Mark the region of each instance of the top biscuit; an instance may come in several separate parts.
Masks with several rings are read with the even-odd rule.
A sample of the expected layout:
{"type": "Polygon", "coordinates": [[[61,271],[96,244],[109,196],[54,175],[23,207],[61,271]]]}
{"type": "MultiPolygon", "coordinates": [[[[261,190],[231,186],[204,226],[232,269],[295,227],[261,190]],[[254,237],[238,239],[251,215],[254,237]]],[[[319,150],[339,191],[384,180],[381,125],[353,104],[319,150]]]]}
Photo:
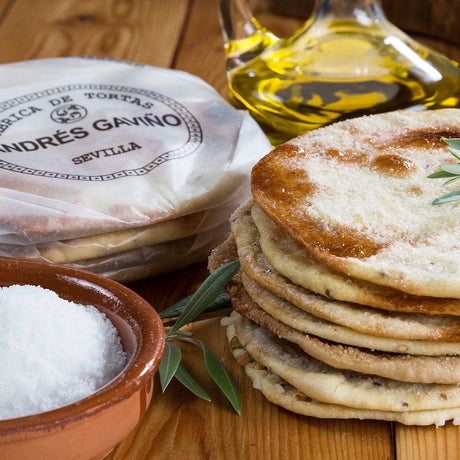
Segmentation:
{"type": "Polygon", "coordinates": [[[445,109],[435,111],[401,111],[358,118],[334,124],[302,135],[277,148],[257,163],[252,172],[252,193],[258,204],[273,220],[311,252],[316,259],[348,275],[416,295],[460,298],[460,201],[437,206],[431,205],[433,199],[445,192],[441,187],[442,181],[426,178],[444,162],[456,162],[442,138],[460,138],[460,109],[445,109]]]}

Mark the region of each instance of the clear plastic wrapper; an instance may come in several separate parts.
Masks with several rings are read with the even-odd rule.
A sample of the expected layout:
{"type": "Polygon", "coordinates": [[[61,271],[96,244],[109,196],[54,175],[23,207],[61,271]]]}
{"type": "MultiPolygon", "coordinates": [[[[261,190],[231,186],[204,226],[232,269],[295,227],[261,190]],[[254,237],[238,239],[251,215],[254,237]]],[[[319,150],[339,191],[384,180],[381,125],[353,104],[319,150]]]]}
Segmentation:
{"type": "Polygon", "coordinates": [[[228,222],[229,216],[234,209],[234,203],[230,202],[226,205],[152,224],[151,226],[134,228],[112,232],[86,236],[72,239],[28,245],[0,244],[0,257],[17,258],[23,258],[46,261],[53,263],[69,263],[81,260],[98,258],[126,251],[185,238],[212,228],[220,224],[228,222]]]}
{"type": "Polygon", "coordinates": [[[229,232],[228,223],[223,223],[215,228],[184,238],[147,247],[143,247],[128,251],[94,259],[76,261],[68,265],[100,274],[121,282],[128,282],[165,272],[181,268],[206,259],[212,249],[225,239],[229,232]]]}

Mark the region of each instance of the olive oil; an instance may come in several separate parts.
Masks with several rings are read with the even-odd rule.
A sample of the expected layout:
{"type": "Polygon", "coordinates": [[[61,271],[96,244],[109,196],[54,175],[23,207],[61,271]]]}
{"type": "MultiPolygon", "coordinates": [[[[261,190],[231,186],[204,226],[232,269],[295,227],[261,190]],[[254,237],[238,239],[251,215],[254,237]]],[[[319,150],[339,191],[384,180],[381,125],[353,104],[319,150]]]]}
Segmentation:
{"type": "MultiPolygon", "coordinates": [[[[228,80],[230,97],[235,104],[249,110],[257,120],[275,133],[272,139],[275,144],[304,132],[347,118],[399,109],[414,108],[435,108],[460,106],[460,71],[457,65],[446,57],[411,39],[387,21],[381,12],[377,17],[369,16],[373,11],[362,9],[361,16],[352,17],[352,13],[335,16],[319,8],[335,4],[319,0],[316,13],[299,32],[286,39],[278,39],[260,27],[257,32],[243,40],[227,41],[228,80]],[[366,13],[368,20],[363,19],[366,13]]],[[[351,7],[356,2],[348,1],[351,7]]],[[[348,2],[340,2],[341,7],[348,2]]]]}

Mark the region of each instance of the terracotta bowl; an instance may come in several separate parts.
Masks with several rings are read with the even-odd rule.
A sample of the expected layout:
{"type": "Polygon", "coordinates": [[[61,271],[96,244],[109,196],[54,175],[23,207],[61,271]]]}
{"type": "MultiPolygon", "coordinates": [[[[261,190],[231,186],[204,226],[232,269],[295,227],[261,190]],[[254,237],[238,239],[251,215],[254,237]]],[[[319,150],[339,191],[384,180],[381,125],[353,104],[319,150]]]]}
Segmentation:
{"type": "Polygon", "coordinates": [[[151,401],[153,388],[153,375],[157,370],[163,353],[165,338],[162,322],[152,306],[135,293],[118,283],[94,274],[70,268],[38,262],[0,259],[0,286],[19,284],[37,285],[53,290],[63,298],[80,303],[93,305],[105,313],[118,330],[128,361],[124,370],[113,380],[91,396],[61,408],[35,415],[0,421],[0,460],[50,459],[92,459],[103,458],[134,428],[144,415],[151,401]]]}

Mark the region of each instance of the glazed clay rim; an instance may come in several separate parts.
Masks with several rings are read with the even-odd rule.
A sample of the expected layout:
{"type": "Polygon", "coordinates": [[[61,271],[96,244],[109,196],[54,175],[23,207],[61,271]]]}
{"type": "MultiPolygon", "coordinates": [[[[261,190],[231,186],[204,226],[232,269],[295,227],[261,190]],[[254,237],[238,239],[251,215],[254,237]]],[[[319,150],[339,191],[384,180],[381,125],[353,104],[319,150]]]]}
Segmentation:
{"type": "MultiPolygon", "coordinates": [[[[34,284],[27,279],[38,274],[50,279],[60,286],[69,285],[94,291],[108,302],[110,298],[116,308],[106,308],[127,323],[136,338],[136,345],[133,353],[125,367],[118,376],[94,393],[78,401],[50,411],[11,419],[0,420],[0,439],[16,434],[49,431],[56,428],[63,429],[67,425],[92,416],[126,399],[148,383],[158,369],[164,350],[165,334],[162,322],[156,310],[143,298],[122,284],[99,275],[70,267],[35,261],[8,259],[0,259],[0,273],[5,270],[18,272],[17,280],[13,283],[7,282],[0,278],[0,286],[7,286],[11,284],[34,284]],[[132,316],[120,315],[120,306],[136,305],[132,316]],[[148,329],[142,328],[136,333],[133,329],[133,320],[136,325],[149,325],[148,329]],[[26,274],[26,282],[22,282],[18,274],[26,274]]],[[[98,309],[102,305],[95,305],[98,309]]]]}

